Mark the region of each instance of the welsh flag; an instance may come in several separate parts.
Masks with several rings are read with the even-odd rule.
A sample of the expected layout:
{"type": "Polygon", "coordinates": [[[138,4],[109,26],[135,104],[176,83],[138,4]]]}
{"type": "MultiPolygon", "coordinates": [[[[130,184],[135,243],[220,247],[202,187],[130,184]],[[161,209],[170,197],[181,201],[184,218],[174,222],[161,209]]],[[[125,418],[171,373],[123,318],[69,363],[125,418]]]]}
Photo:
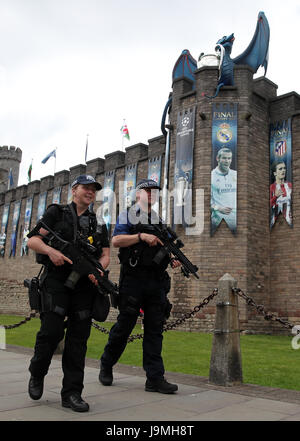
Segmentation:
{"type": "Polygon", "coordinates": [[[28,170],[28,181],[30,184],[31,180],[32,166],[32,161],[31,163],[28,170]]]}
{"type": "Polygon", "coordinates": [[[126,139],[130,140],[130,137],[128,129],[126,124],[124,121],[124,124],[122,126],[120,130],[123,137],[128,138],[126,139]]]}

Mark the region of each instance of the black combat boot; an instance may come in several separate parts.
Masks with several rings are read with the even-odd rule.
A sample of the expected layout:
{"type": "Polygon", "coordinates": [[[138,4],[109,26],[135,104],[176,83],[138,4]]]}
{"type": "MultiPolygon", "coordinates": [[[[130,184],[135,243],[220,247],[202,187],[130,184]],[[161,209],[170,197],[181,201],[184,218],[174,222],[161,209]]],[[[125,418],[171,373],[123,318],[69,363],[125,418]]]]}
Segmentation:
{"type": "Polygon", "coordinates": [[[85,412],[89,411],[89,404],[82,399],[80,394],[79,392],[75,392],[69,396],[65,398],[62,398],[62,406],[67,408],[71,408],[73,410],[77,412],[85,412]]]}
{"type": "Polygon", "coordinates": [[[28,390],[29,394],[32,400],[39,400],[41,397],[43,393],[44,383],[44,377],[36,377],[32,375],[31,376],[29,381],[28,390]]]}
{"type": "Polygon", "coordinates": [[[178,386],[176,384],[172,384],[166,381],[163,376],[163,378],[155,380],[151,380],[147,379],[145,386],[145,391],[152,392],[157,392],[165,394],[171,394],[177,391],[178,390],[178,386]]]}
{"type": "Polygon", "coordinates": [[[101,366],[99,376],[99,381],[105,386],[109,386],[112,384],[113,380],[113,378],[112,367],[104,366],[101,362],[101,366]]]}

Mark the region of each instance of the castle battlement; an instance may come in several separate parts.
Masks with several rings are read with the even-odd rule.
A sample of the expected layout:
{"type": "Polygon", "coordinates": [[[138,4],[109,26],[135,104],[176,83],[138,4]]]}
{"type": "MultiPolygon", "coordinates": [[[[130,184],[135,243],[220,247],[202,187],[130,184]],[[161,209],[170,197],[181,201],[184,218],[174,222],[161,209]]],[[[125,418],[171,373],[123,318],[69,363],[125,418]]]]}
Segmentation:
{"type": "Polygon", "coordinates": [[[0,160],[2,163],[2,160],[14,160],[19,162],[20,164],[22,157],[22,151],[20,148],[13,146],[7,147],[9,146],[0,146],[0,160]]]}

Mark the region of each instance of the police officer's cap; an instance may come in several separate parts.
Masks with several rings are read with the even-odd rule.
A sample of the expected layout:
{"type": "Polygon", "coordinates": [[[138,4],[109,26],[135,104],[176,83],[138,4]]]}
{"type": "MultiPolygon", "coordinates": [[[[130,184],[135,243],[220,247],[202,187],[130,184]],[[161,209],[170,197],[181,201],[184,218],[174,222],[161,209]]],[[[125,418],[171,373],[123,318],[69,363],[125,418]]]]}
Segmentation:
{"type": "Polygon", "coordinates": [[[136,187],[136,190],[147,189],[149,188],[154,189],[161,189],[157,182],[151,179],[143,179],[139,181],[136,187]]]}
{"type": "Polygon", "coordinates": [[[72,184],[72,188],[76,185],[80,184],[85,185],[90,184],[94,184],[96,188],[96,191],[100,190],[102,188],[101,184],[96,181],[91,175],[80,175],[74,180],[72,184]]]}

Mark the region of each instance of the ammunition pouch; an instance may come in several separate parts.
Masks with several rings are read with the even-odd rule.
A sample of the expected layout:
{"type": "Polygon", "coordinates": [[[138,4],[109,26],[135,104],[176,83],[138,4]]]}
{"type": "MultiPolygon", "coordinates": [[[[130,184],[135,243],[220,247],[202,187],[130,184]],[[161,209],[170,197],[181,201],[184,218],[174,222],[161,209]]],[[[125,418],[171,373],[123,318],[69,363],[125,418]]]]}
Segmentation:
{"type": "Polygon", "coordinates": [[[25,279],[24,281],[24,285],[27,289],[28,287],[29,302],[31,310],[41,311],[41,298],[40,291],[39,278],[35,277],[30,280],[31,279],[25,279]]]}

